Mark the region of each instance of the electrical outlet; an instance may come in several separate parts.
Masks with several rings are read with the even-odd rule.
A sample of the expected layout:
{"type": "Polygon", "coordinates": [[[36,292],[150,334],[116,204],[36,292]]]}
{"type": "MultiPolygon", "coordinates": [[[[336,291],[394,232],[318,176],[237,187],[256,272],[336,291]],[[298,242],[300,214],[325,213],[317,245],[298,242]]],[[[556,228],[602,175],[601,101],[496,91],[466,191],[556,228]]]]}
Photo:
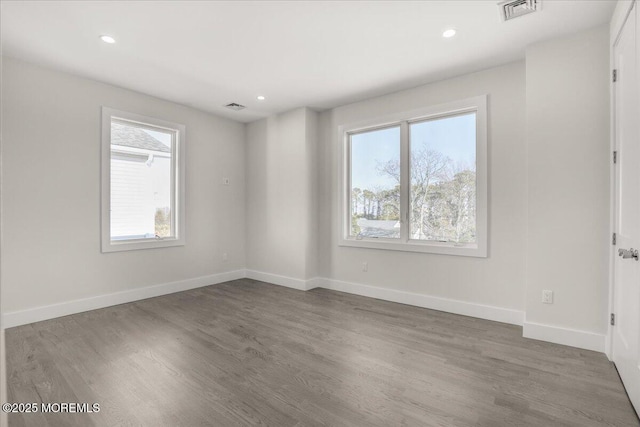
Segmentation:
{"type": "Polygon", "coordinates": [[[363,272],[367,272],[368,270],[368,264],[367,262],[363,262],[362,265],[362,270],[363,272]]]}
{"type": "Polygon", "coordinates": [[[230,185],[230,179],[228,178],[223,178],[223,185],[227,185],[226,186],[230,185]]]}
{"type": "Polygon", "coordinates": [[[551,290],[543,290],[542,293],[542,302],[546,304],[553,304],[553,291],[551,290]]]}
{"type": "Polygon", "coordinates": [[[224,261],[228,261],[228,255],[226,252],[222,254],[222,260],[224,261]]]}

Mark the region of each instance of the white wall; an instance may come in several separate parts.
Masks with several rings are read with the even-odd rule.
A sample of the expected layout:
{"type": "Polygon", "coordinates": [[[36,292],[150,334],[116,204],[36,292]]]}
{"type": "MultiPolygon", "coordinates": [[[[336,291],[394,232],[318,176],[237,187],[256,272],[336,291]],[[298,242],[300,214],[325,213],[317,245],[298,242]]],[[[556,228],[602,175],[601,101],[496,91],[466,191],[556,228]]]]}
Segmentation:
{"type": "Polygon", "coordinates": [[[617,0],[616,6],[613,13],[610,23],[609,27],[610,41],[610,45],[612,45],[622,27],[625,20],[628,15],[629,11],[635,0],[617,0]]]}
{"type": "MultiPolygon", "coordinates": [[[[602,27],[563,38],[549,41],[530,47],[526,53],[526,62],[520,62],[336,108],[321,115],[320,124],[320,275],[333,280],[371,285],[383,291],[365,290],[370,295],[392,296],[402,292],[438,297],[520,311],[526,315],[525,335],[597,350],[604,350],[607,310],[609,234],[609,71],[608,28],[602,27]],[[485,93],[489,96],[489,257],[482,259],[340,247],[337,241],[340,219],[338,204],[339,146],[338,126],[393,113],[464,98],[485,93]],[[554,290],[554,305],[541,304],[542,289],[554,290]],[[368,261],[369,272],[361,272],[361,263],[368,261]]],[[[398,300],[411,301],[400,294],[398,300]]]]}
{"type": "Polygon", "coordinates": [[[316,198],[316,130],[317,114],[306,108],[301,108],[252,123],[247,126],[246,170],[247,174],[247,228],[246,233],[247,269],[302,280],[313,277],[317,271],[316,252],[317,221],[315,212],[316,198]]]}
{"type": "Polygon", "coordinates": [[[2,308],[5,313],[193,278],[245,268],[244,125],[163,100],[97,82],[3,58],[2,102],[3,174],[2,186],[3,208],[2,273],[2,308]],[[186,128],[186,246],[102,254],[100,248],[100,110],[102,105],[184,124],[186,128]],[[231,186],[222,186],[223,177],[230,177],[231,186]],[[222,261],[222,252],[228,253],[229,261],[222,261]]]}
{"type": "Polygon", "coordinates": [[[526,321],[605,334],[608,287],[608,255],[611,248],[609,230],[609,171],[611,159],[609,144],[609,31],[606,26],[597,29],[531,46],[527,51],[527,115],[528,227],[526,321]],[[554,305],[541,304],[542,289],[554,290],[554,305]]]}
{"type": "Polygon", "coordinates": [[[309,109],[306,109],[305,125],[306,129],[306,145],[307,149],[306,162],[308,166],[307,178],[308,180],[307,189],[308,216],[309,220],[308,237],[306,243],[306,253],[307,257],[306,262],[307,269],[305,278],[309,279],[317,276],[319,272],[319,259],[318,261],[319,249],[318,240],[320,231],[318,210],[319,206],[318,188],[319,184],[319,175],[318,160],[319,150],[318,145],[319,137],[319,130],[318,126],[319,114],[309,109]]]}
{"type": "Polygon", "coordinates": [[[525,147],[525,62],[518,62],[488,70],[336,108],[321,115],[320,196],[320,230],[321,276],[342,281],[359,283],[396,290],[518,310],[524,310],[526,206],[525,147]],[[340,225],[338,186],[340,140],[336,129],[340,125],[423,107],[462,99],[488,93],[489,127],[489,258],[477,258],[377,250],[338,246],[337,238],[340,225]],[[361,264],[368,261],[368,272],[361,272],[361,264]]]}
{"type": "MultiPolygon", "coordinates": [[[[2,302],[3,298],[2,285],[2,277],[0,273],[0,404],[4,403],[8,401],[7,394],[6,358],[5,332],[5,328],[3,316],[2,302]]],[[[2,215],[3,205],[1,179],[0,180],[0,272],[2,271],[3,253],[3,249],[1,245],[2,227],[2,215]]],[[[8,422],[7,414],[3,411],[0,411],[0,427],[6,426],[8,422]]],[[[0,137],[0,178],[2,175],[2,140],[0,137]]],[[[0,55],[0,82],[2,79],[2,63],[3,59],[0,55]]],[[[0,133],[1,135],[2,117],[2,112],[0,108],[0,133]]],[[[0,85],[0,100],[2,99],[3,89],[2,85],[0,85]]]]}
{"type": "Polygon", "coordinates": [[[508,310],[531,323],[585,331],[601,337],[606,327],[609,186],[608,67],[607,28],[602,28],[532,46],[522,61],[340,107],[318,114],[305,107],[244,125],[144,95],[7,59],[3,66],[4,171],[3,180],[3,310],[14,311],[244,268],[294,280],[296,286],[317,276],[329,279],[329,283],[350,283],[370,285],[366,293],[407,302],[425,296],[508,310]],[[488,258],[478,258],[377,250],[338,246],[340,142],[337,126],[483,94],[488,94],[489,231],[488,258]],[[185,123],[187,130],[187,246],[108,254],[100,254],[99,205],[100,105],[185,123]],[[540,301],[541,289],[555,290],[555,304],[543,305],[540,301]],[[232,179],[229,187],[221,185],[223,176],[232,179]],[[362,261],[368,261],[369,272],[361,272],[362,261]],[[221,253],[228,252],[230,261],[223,263],[221,253]]]}

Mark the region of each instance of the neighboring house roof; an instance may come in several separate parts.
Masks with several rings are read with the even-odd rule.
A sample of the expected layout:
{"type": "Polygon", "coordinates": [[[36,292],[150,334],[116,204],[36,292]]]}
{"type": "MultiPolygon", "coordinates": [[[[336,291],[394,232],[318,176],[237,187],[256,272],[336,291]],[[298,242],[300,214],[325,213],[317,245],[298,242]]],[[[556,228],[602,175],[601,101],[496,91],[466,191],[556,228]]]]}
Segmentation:
{"type": "Polygon", "coordinates": [[[359,218],[357,221],[358,226],[368,228],[377,228],[387,230],[391,230],[399,228],[400,224],[398,220],[370,220],[363,218],[359,218]]]}
{"type": "Polygon", "coordinates": [[[171,152],[170,148],[157,139],[150,135],[142,129],[134,126],[130,126],[112,121],[111,126],[111,144],[116,145],[148,150],[162,152],[171,152]]]}
{"type": "Polygon", "coordinates": [[[357,224],[361,230],[360,235],[363,237],[397,237],[399,232],[400,224],[398,220],[368,220],[364,218],[357,219],[357,224]]]}

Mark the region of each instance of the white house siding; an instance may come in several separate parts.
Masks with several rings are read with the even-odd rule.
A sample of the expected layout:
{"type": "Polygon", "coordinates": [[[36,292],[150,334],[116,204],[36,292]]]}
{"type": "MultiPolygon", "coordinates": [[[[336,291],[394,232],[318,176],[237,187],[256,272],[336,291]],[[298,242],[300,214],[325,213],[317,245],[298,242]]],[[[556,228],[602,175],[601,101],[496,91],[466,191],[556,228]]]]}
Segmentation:
{"type": "Polygon", "coordinates": [[[154,208],[169,208],[171,205],[171,157],[162,157],[156,155],[150,168],[151,172],[151,176],[154,198],[154,208]]]}
{"type": "Polygon", "coordinates": [[[146,164],[147,156],[111,152],[111,239],[127,236],[151,237],[155,235],[155,211],[154,194],[151,176],[151,168],[146,164]]]}

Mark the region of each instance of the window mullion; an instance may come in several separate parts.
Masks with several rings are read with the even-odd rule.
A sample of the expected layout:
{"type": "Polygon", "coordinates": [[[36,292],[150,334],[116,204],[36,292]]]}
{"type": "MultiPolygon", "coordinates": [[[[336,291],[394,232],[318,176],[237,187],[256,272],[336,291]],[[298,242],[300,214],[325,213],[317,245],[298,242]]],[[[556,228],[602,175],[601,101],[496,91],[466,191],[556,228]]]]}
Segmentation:
{"type": "Polygon", "coordinates": [[[401,140],[400,161],[400,211],[401,225],[400,236],[402,242],[408,242],[409,238],[409,198],[410,188],[409,171],[410,167],[409,156],[409,125],[407,121],[403,121],[401,124],[401,132],[400,136],[401,140]]]}
{"type": "Polygon", "coordinates": [[[177,205],[178,198],[184,196],[178,194],[178,190],[176,185],[178,182],[178,178],[180,161],[178,153],[178,144],[181,144],[182,135],[175,131],[172,134],[171,150],[172,157],[170,191],[171,215],[170,224],[173,236],[177,238],[182,231],[177,226],[180,213],[178,212],[177,205]]]}

